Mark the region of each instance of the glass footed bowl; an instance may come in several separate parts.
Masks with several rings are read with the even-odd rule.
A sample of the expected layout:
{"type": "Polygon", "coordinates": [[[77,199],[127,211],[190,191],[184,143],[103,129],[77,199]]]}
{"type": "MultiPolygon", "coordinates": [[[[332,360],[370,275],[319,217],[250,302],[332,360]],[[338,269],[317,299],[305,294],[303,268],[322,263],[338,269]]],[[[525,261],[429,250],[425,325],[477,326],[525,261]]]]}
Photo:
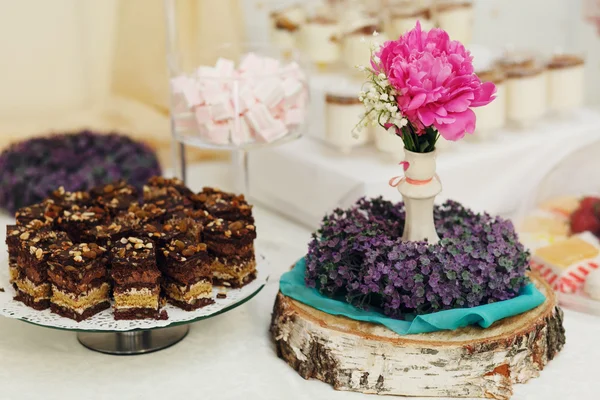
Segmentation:
{"type": "MultiPolygon", "coordinates": [[[[562,152],[544,169],[540,170],[536,185],[533,185],[531,192],[525,197],[516,219],[516,227],[522,242],[532,251],[532,270],[536,270],[553,285],[562,306],[591,314],[600,315],[600,286],[596,286],[592,282],[600,282],[600,232],[592,232],[572,233],[571,222],[575,213],[581,206],[581,200],[587,196],[600,197],[600,177],[597,173],[600,169],[600,135],[591,135],[589,140],[562,152]],[[565,244],[574,238],[579,245],[565,244]],[[555,249],[549,257],[547,249],[555,249]]],[[[600,209],[596,214],[600,221],[600,209]]]]}
{"type": "Polygon", "coordinates": [[[197,147],[227,150],[238,150],[280,144],[300,137],[305,131],[309,100],[308,80],[300,54],[296,51],[286,53],[266,45],[251,43],[222,43],[207,51],[213,55],[214,62],[196,63],[180,51],[171,50],[169,59],[171,100],[171,114],[172,132],[176,141],[197,147]]]}

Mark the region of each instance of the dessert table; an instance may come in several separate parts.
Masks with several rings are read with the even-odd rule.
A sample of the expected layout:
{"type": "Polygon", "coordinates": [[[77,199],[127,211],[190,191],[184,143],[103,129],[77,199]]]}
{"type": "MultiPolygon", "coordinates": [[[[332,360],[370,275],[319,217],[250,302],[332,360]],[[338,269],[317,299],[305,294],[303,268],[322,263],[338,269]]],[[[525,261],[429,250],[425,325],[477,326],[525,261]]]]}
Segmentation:
{"type": "MultiPolygon", "coordinates": [[[[43,398],[47,400],[80,398],[91,399],[145,399],[184,398],[225,399],[289,399],[324,400],[368,398],[360,394],[335,391],[328,385],[316,380],[306,381],[283,361],[277,358],[268,330],[279,278],[305,251],[310,235],[309,230],[263,208],[256,206],[255,213],[258,234],[257,245],[269,259],[272,269],[269,283],[256,297],[239,308],[213,318],[194,323],[189,334],[182,342],[159,352],[138,356],[122,357],[106,355],[90,351],[79,344],[74,333],[44,328],[7,318],[0,318],[0,357],[3,365],[0,369],[0,398],[25,400],[43,398]]],[[[600,335],[600,318],[565,310],[566,345],[562,352],[551,362],[539,377],[524,385],[516,385],[513,399],[595,399],[600,388],[597,361],[600,356],[600,346],[595,342],[600,335]]],[[[230,178],[227,164],[211,163],[194,166],[189,169],[190,185],[196,191],[207,184],[229,189],[230,178]]],[[[5,257],[5,229],[0,229],[0,257],[5,257]]],[[[7,214],[0,214],[2,227],[12,220],[7,214]]]]}

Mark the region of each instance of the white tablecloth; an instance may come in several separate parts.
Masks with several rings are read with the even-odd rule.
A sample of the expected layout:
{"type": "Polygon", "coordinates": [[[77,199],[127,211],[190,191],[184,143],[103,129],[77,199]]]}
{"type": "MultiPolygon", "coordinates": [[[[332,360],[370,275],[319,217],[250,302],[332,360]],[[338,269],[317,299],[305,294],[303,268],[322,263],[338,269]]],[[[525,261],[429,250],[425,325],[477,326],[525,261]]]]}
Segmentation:
{"type": "MultiPolygon", "coordinates": [[[[278,278],[305,250],[311,232],[258,207],[256,211],[259,244],[271,260],[273,268],[270,283],[253,300],[226,314],[192,324],[190,334],[180,343],[163,351],[139,356],[123,357],[109,356],[87,350],[78,343],[74,333],[39,327],[15,320],[0,317],[0,400],[63,400],[67,399],[112,400],[189,399],[324,400],[374,398],[353,393],[337,392],[327,385],[318,381],[306,381],[276,356],[268,331],[273,302],[278,289],[278,278]]],[[[567,346],[538,378],[525,385],[516,385],[514,400],[597,399],[600,388],[599,356],[600,318],[565,311],[567,346]]],[[[222,165],[204,166],[193,170],[192,179],[196,186],[219,184],[225,188],[227,169],[222,165]]],[[[5,255],[4,237],[6,232],[3,227],[0,231],[0,254],[5,255]]],[[[0,219],[1,227],[11,219],[3,215],[0,219]]]]}

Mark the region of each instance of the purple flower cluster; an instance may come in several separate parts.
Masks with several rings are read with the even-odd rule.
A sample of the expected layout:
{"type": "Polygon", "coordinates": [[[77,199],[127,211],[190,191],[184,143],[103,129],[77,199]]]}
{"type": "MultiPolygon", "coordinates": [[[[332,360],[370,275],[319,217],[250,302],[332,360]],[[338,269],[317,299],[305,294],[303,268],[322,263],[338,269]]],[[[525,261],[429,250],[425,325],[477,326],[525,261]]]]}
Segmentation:
{"type": "Polygon", "coordinates": [[[149,147],[126,136],[115,134],[98,134],[87,131],[74,134],[50,135],[29,140],[14,144],[0,154],[0,207],[12,212],[22,207],[40,202],[59,186],[64,186],[67,191],[87,190],[97,185],[109,183],[122,179],[139,188],[152,176],[161,175],[161,169],[155,153],[149,147]]]}
{"type": "Polygon", "coordinates": [[[306,283],[326,296],[341,298],[360,308],[378,308],[387,316],[400,319],[415,314],[425,314],[446,309],[470,307],[514,298],[528,281],[525,275],[528,268],[529,254],[520,242],[510,221],[484,214],[477,214],[452,200],[434,208],[434,218],[440,242],[434,245],[423,242],[405,242],[401,240],[405,216],[404,203],[393,204],[380,198],[359,200],[357,204],[348,210],[338,209],[324,218],[321,228],[313,236],[306,259],[307,263],[306,283]]]}

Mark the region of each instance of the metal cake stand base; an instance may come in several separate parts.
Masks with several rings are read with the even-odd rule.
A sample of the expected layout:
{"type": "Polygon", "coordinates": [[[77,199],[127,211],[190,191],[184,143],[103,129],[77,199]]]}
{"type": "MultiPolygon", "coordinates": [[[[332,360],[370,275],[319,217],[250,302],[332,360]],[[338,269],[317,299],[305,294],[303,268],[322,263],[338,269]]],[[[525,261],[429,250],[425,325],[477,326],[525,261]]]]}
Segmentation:
{"type": "Polygon", "coordinates": [[[80,332],[76,335],[81,344],[89,349],[106,354],[117,355],[136,355],[148,353],[164,349],[177,343],[183,339],[189,332],[189,325],[180,325],[158,329],[127,332],[102,332],[96,333],[80,332]]]}

